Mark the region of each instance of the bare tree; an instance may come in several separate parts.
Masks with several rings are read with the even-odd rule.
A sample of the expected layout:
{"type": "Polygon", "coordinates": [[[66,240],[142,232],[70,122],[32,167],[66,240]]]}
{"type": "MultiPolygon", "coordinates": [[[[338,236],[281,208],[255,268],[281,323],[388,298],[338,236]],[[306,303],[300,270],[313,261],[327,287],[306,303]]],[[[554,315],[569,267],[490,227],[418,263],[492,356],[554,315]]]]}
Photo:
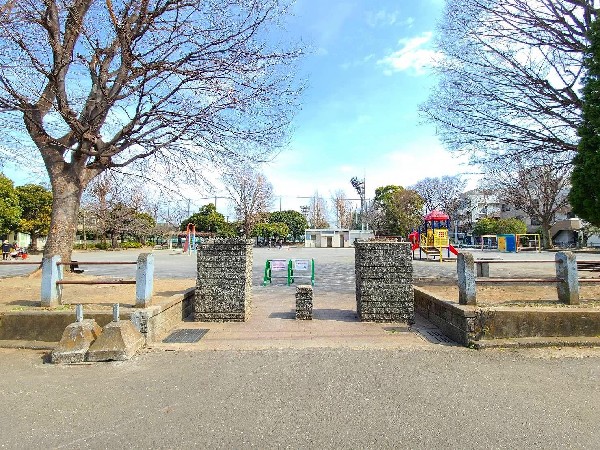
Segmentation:
{"type": "Polygon", "coordinates": [[[552,244],[549,233],[557,214],[569,208],[568,197],[570,186],[570,167],[562,164],[558,164],[550,158],[535,161],[527,160],[513,161],[508,165],[488,167],[486,179],[487,186],[495,190],[499,198],[503,203],[512,205],[533,218],[537,218],[541,224],[543,246],[548,249],[552,244]]]}
{"type": "Polygon", "coordinates": [[[343,190],[336,190],[332,195],[331,199],[335,211],[336,219],[336,224],[338,228],[350,228],[352,224],[352,214],[351,203],[343,190]]]}
{"type": "Polygon", "coordinates": [[[145,200],[144,193],[138,188],[127,183],[122,177],[106,171],[92,181],[83,195],[82,204],[85,208],[89,219],[92,219],[93,229],[100,237],[103,243],[110,236],[112,248],[118,247],[118,238],[127,235],[135,236],[138,240],[143,241],[152,233],[155,221],[151,215],[145,212],[145,200]]]}
{"type": "MultiPolygon", "coordinates": [[[[7,141],[27,134],[30,140],[22,143],[42,158],[50,179],[54,198],[51,228],[44,254],[59,254],[67,261],[70,257],[82,192],[91,180],[109,168],[140,169],[158,179],[170,177],[187,169],[186,177],[201,177],[206,166],[242,159],[260,160],[285,143],[289,123],[296,109],[299,90],[289,66],[302,52],[285,50],[272,31],[287,10],[286,0],[105,0],[27,0],[4,3],[0,9],[0,105],[7,141]]],[[[17,157],[23,149],[19,149],[8,156],[17,157]]]]}
{"type": "Polygon", "coordinates": [[[445,176],[438,178],[426,178],[418,182],[410,188],[419,194],[424,202],[424,208],[427,213],[433,210],[441,210],[448,214],[450,217],[455,218],[460,204],[460,195],[464,189],[464,182],[458,174],[454,176],[445,176]]]}
{"type": "Polygon", "coordinates": [[[274,201],[273,188],[271,184],[264,175],[250,168],[246,168],[238,172],[230,172],[223,175],[223,181],[227,192],[234,205],[234,208],[237,220],[241,222],[244,236],[249,237],[255,224],[259,222],[263,219],[266,223],[266,214],[274,201]]]}
{"type": "Polygon", "coordinates": [[[318,229],[329,228],[330,225],[327,219],[328,213],[328,207],[326,202],[324,198],[319,195],[317,191],[310,200],[308,216],[308,221],[311,227],[318,229]]]}
{"type": "Polygon", "coordinates": [[[563,162],[570,162],[577,145],[576,129],[580,122],[581,102],[579,87],[583,76],[582,59],[587,43],[587,33],[600,5],[599,0],[508,0],[501,2],[489,0],[448,0],[439,31],[438,48],[443,55],[437,68],[441,80],[422,108],[425,115],[437,125],[441,139],[450,149],[469,152],[476,162],[494,161],[508,157],[533,157],[550,152],[563,162]]]}

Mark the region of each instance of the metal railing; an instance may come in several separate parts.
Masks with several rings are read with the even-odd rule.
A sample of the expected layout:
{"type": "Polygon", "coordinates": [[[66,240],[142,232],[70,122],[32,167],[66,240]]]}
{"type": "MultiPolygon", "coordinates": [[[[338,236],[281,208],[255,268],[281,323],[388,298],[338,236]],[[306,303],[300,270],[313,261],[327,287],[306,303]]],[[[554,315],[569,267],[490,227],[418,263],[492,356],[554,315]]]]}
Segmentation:
{"type": "Polygon", "coordinates": [[[153,291],[154,258],[153,254],[141,253],[136,261],[78,261],[62,262],[60,256],[56,255],[42,260],[42,278],[41,301],[41,306],[55,306],[61,303],[62,297],[62,289],[64,285],[103,285],[112,284],[119,285],[136,284],[136,307],[145,307],[149,306],[153,291]],[[135,280],[112,279],[78,280],[73,279],[65,280],[63,276],[63,266],[70,266],[72,271],[78,271],[80,265],[133,265],[137,265],[135,280]]]}

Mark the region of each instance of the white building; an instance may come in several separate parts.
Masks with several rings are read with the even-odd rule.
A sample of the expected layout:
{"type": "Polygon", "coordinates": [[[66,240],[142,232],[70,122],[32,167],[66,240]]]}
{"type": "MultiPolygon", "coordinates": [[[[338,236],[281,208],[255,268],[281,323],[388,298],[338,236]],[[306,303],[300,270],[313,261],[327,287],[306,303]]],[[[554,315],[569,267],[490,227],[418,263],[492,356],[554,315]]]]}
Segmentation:
{"type": "Polygon", "coordinates": [[[360,230],[338,229],[305,229],[305,247],[318,248],[324,247],[335,248],[339,248],[352,247],[356,239],[360,240],[374,238],[374,233],[370,230],[366,231],[360,230]]]}
{"type": "MultiPolygon", "coordinates": [[[[31,236],[26,233],[16,232],[12,232],[7,235],[6,239],[12,244],[16,242],[18,247],[28,249],[31,244],[31,236]]],[[[47,237],[45,236],[43,237],[38,237],[37,242],[37,246],[36,250],[41,251],[43,250],[46,242],[47,237]]]]}

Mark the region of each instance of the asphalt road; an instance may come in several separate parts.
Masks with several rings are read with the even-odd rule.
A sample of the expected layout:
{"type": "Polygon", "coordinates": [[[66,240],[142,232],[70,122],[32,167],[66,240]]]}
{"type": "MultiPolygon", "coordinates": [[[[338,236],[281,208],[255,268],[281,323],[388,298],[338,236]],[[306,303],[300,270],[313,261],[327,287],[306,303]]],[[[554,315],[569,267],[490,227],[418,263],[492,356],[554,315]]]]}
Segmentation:
{"type": "MultiPolygon", "coordinates": [[[[403,448],[600,448],[600,393],[600,349],[489,350],[476,351],[456,346],[412,342],[399,336],[396,348],[285,348],[245,351],[234,350],[170,351],[163,347],[148,348],[128,362],[73,365],[45,365],[43,353],[27,350],[0,349],[0,448],[403,448]]],[[[354,290],[354,252],[350,249],[254,249],[254,285],[261,284],[265,259],[315,257],[318,289],[335,296],[337,291],[349,294],[354,290]]],[[[155,253],[157,278],[195,278],[195,257],[160,250],[155,253]]],[[[414,262],[415,277],[455,278],[455,263],[414,262]]],[[[135,260],[138,251],[75,253],[79,260],[135,260]]],[[[132,275],[135,266],[90,266],[85,273],[126,277],[132,275]]],[[[552,265],[525,263],[501,270],[551,271],[552,265]]],[[[553,253],[501,255],[508,258],[552,259],[553,253]]],[[[3,275],[32,267],[0,266],[3,275]]]]}
{"type": "Polygon", "coordinates": [[[475,351],[463,348],[434,346],[430,349],[404,350],[383,350],[319,349],[297,350],[186,352],[147,351],[127,362],[69,366],[44,364],[40,352],[0,349],[0,448],[412,448],[587,448],[600,449],[600,408],[600,354],[595,350],[475,351]]]}

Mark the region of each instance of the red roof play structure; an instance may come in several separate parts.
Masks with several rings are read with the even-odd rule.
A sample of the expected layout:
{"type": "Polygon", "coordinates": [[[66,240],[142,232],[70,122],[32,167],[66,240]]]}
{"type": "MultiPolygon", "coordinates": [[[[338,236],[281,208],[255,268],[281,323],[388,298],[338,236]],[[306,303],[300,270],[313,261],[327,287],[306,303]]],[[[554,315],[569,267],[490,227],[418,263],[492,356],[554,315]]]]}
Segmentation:
{"type": "Polygon", "coordinates": [[[438,210],[433,210],[423,218],[426,221],[445,221],[450,219],[450,217],[446,214],[445,213],[438,210]]]}

